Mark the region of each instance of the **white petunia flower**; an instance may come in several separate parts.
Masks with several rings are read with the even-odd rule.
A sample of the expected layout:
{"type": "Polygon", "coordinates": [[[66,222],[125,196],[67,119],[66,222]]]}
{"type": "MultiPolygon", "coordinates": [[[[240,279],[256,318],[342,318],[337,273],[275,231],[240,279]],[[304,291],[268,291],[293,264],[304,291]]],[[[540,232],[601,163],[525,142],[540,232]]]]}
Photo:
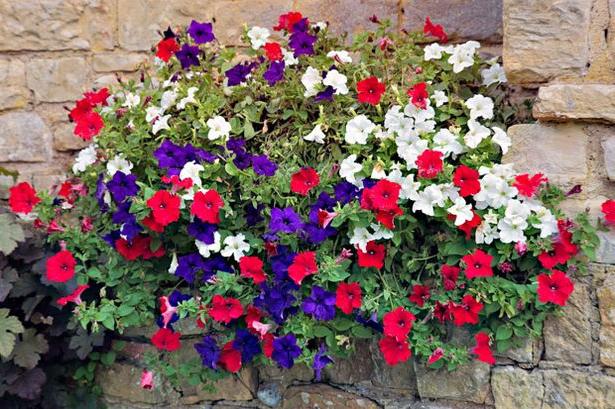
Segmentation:
{"type": "Polygon", "coordinates": [[[322,82],[323,80],[319,71],[313,67],[309,66],[304,73],[301,78],[301,82],[307,90],[304,93],[304,97],[308,97],[316,95],[318,92],[318,87],[322,82]]]}
{"type": "Polygon", "coordinates": [[[367,139],[369,135],[376,127],[376,125],[364,115],[362,114],[355,117],[349,121],[346,125],[345,139],[346,143],[351,144],[359,144],[363,145],[367,143],[367,139]]]}
{"type": "Polygon", "coordinates": [[[170,129],[170,128],[168,124],[168,120],[172,117],[169,113],[168,115],[159,116],[157,120],[154,123],[152,127],[152,131],[155,136],[160,130],[162,130],[170,129]]]}
{"type": "Polygon", "coordinates": [[[511,198],[515,197],[518,193],[517,189],[509,185],[507,181],[493,174],[487,174],[480,180],[481,190],[473,196],[476,201],[476,207],[480,209],[490,207],[497,209],[507,204],[511,198]]]}
{"type": "Polygon", "coordinates": [[[406,127],[409,121],[411,128],[413,125],[413,120],[405,117],[405,116],[401,111],[401,106],[395,105],[390,107],[385,115],[384,126],[388,132],[399,132],[406,127]]]}
{"type": "Polygon", "coordinates": [[[127,160],[121,154],[116,156],[108,161],[106,166],[107,172],[110,177],[113,177],[114,174],[119,171],[127,175],[131,173],[131,169],[133,168],[133,164],[127,160]]]}
{"type": "Polygon", "coordinates": [[[160,104],[162,112],[163,112],[170,108],[175,102],[177,98],[177,93],[174,91],[169,91],[166,91],[162,94],[160,104]]]}
{"type": "Polygon", "coordinates": [[[201,186],[202,182],[199,175],[204,169],[204,167],[194,161],[190,161],[185,164],[180,172],[179,176],[180,180],[191,179],[194,185],[201,186]]]}
{"type": "Polygon", "coordinates": [[[414,182],[414,174],[409,174],[408,176],[404,177],[399,169],[395,169],[390,172],[387,179],[391,181],[400,185],[401,187],[399,195],[400,199],[409,199],[414,200],[417,198],[418,190],[420,187],[420,182],[414,182]]]}
{"type": "Polygon", "coordinates": [[[525,242],[526,240],[524,233],[525,228],[527,228],[528,224],[526,220],[522,218],[518,217],[505,217],[498,222],[499,236],[499,240],[504,243],[508,243],[525,242]]]}
{"type": "Polygon", "coordinates": [[[501,128],[493,126],[495,127],[490,128],[494,131],[494,135],[492,137],[492,141],[500,147],[503,154],[507,153],[512,143],[510,137],[501,128]]]}
{"type": "Polygon", "coordinates": [[[494,83],[503,83],[508,82],[503,67],[498,63],[497,63],[486,69],[481,70],[481,74],[483,81],[483,85],[488,86],[494,83]]]}
{"type": "Polygon", "coordinates": [[[303,139],[307,141],[315,142],[320,144],[324,144],[325,135],[321,129],[321,125],[317,124],[309,134],[304,136],[303,139]]]}
{"type": "Polygon", "coordinates": [[[349,235],[349,243],[357,247],[364,252],[366,251],[366,247],[368,243],[375,240],[374,236],[370,233],[368,229],[363,227],[355,227],[351,235],[349,235]]]}
{"type": "Polygon", "coordinates": [[[493,118],[493,112],[494,104],[492,99],[479,94],[478,94],[465,101],[465,105],[470,109],[470,115],[471,119],[477,119],[481,117],[485,119],[489,119],[493,118]]]}
{"type": "Polygon", "coordinates": [[[256,50],[262,47],[267,41],[270,35],[270,31],[266,28],[261,27],[257,26],[253,26],[247,33],[247,35],[250,39],[252,48],[256,50]]]}
{"type": "Polygon", "coordinates": [[[464,141],[466,145],[470,148],[474,149],[486,138],[491,134],[491,131],[486,127],[481,124],[476,120],[470,119],[467,123],[469,130],[464,136],[464,141]]]}
{"type": "Polygon", "coordinates": [[[138,106],[140,103],[140,96],[137,94],[127,93],[125,97],[125,100],[122,106],[131,109],[138,106]]]}
{"type": "Polygon", "coordinates": [[[84,172],[88,167],[96,162],[97,158],[97,151],[96,153],[97,145],[93,144],[83,149],[78,153],[72,168],[73,173],[77,173],[84,172]]]}
{"type": "Polygon", "coordinates": [[[336,95],[346,95],[349,91],[346,84],[347,82],[347,77],[338,71],[334,69],[327,73],[326,77],[322,81],[323,85],[334,87],[336,95]]]}
{"type": "Polygon", "coordinates": [[[441,129],[434,135],[433,142],[433,149],[440,151],[444,154],[445,157],[449,155],[449,154],[458,155],[462,153],[464,149],[462,145],[458,140],[458,136],[454,134],[447,129],[441,129]]]}
{"type": "Polygon", "coordinates": [[[478,244],[491,244],[494,240],[499,238],[499,234],[496,227],[484,220],[477,228],[475,231],[475,242],[478,244]]]}
{"type": "Polygon", "coordinates": [[[371,223],[370,226],[373,231],[374,231],[372,235],[374,241],[375,240],[387,240],[391,239],[394,235],[393,231],[390,230],[379,224],[375,223],[371,223]]]}
{"type": "Polygon", "coordinates": [[[338,51],[334,50],[328,52],[326,56],[342,63],[352,63],[352,59],[348,51],[342,50],[338,51]]]}
{"type": "Polygon", "coordinates": [[[145,117],[146,121],[151,123],[155,119],[163,115],[164,111],[164,110],[159,107],[155,106],[150,106],[146,108],[146,115],[145,117]]]}
{"type": "Polygon", "coordinates": [[[370,178],[375,179],[383,179],[387,177],[386,172],[383,167],[381,163],[376,163],[373,168],[371,173],[370,178]]]}
{"type": "Polygon", "coordinates": [[[225,247],[222,249],[220,254],[225,257],[229,257],[234,256],[235,261],[239,261],[244,254],[250,250],[250,245],[245,240],[245,235],[241,233],[234,236],[229,236],[224,239],[224,243],[225,247]]]}
{"type": "Polygon", "coordinates": [[[455,200],[453,205],[447,209],[448,213],[453,215],[456,217],[454,223],[456,226],[460,226],[466,222],[472,220],[474,216],[471,205],[466,203],[462,197],[455,198],[455,200]]]}
{"type": "Polygon", "coordinates": [[[444,92],[440,90],[435,90],[437,91],[434,91],[431,97],[434,101],[436,107],[439,107],[448,102],[448,98],[444,92]]]}
{"type": "Polygon", "coordinates": [[[443,193],[439,186],[435,185],[431,185],[426,187],[422,192],[418,192],[418,198],[414,201],[412,208],[412,212],[420,211],[425,214],[429,216],[434,216],[434,206],[443,207],[445,198],[443,193]]]}
{"type": "Polygon", "coordinates": [[[506,204],[505,217],[510,218],[520,218],[526,220],[529,216],[531,212],[528,205],[516,199],[512,199],[506,204]]]}
{"type": "Polygon", "coordinates": [[[221,137],[225,138],[230,135],[231,127],[230,123],[225,120],[222,116],[216,116],[209,119],[206,123],[209,128],[208,137],[209,140],[215,140],[221,137]]]}
{"type": "Polygon", "coordinates": [[[179,103],[176,106],[177,110],[181,110],[185,109],[186,105],[190,103],[196,104],[197,101],[194,97],[197,91],[198,91],[198,87],[189,87],[187,91],[187,96],[181,99],[179,103]]]}
{"type": "Polygon", "coordinates": [[[404,137],[400,136],[395,139],[397,146],[397,153],[399,157],[406,161],[406,166],[408,170],[412,169],[417,168],[416,161],[419,155],[425,151],[428,147],[428,141],[426,140],[409,137],[404,137]]]}
{"type": "Polygon", "coordinates": [[[539,219],[539,223],[533,223],[532,225],[537,228],[541,230],[540,237],[545,238],[549,237],[554,234],[558,233],[558,227],[557,220],[550,210],[540,205],[535,211],[536,215],[539,219]]]}
{"type": "Polygon", "coordinates": [[[168,273],[174,275],[176,270],[178,266],[178,262],[177,255],[175,252],[173,252],[172,257],[172,259],[168,269],[168,273]]]}
{"type": "Polygon", "coordinates": [[[287,67],[295,65],[299,63],[299,61],[297,57],[295,57],[294,52],[282,48],[281,50],[282,52],[285,65],[287,67]]]}
{"type": "Polygon", "coordinates": [[[464,69],[473,66],[474,62],[474,56],[475,52],[480,46],[479,42],[473,41],[467,41],[469,42],[455,46],[451,56],[449,57],[448,62],[453,65],[453,73],[459,73],[464,69]]]}
{"type": "Polygon", "coordinates": [[[424,60],[427,61],[434,60],[438,60],[442,58],[442,52],[446,49],[437,43],[433,43],[428,45],[424,47],[424,60]]]}
{"type": "Polygon", "coordinates": [[[345,159],[341,162],[339,171],[340,177],[344,178],[347,182],[357,185],[357,180],[354,175],[362,170],[362,165],[356,162],[357,156],[356,154],[352,154],[345,159]]]}
{"type": "MultiPolygon", "coordinates": [[[[220,252],[221,246],[221,235],[217,230],[214,234],[214,242],[210,244],[207,244],[201,241],[197,240],[196,239],[195,244],[201,256],[205,258],[209,258],[212,253],[216,253],[220,252]]],[[[225,242],[226,245],[226,239],[225,242]]]]}

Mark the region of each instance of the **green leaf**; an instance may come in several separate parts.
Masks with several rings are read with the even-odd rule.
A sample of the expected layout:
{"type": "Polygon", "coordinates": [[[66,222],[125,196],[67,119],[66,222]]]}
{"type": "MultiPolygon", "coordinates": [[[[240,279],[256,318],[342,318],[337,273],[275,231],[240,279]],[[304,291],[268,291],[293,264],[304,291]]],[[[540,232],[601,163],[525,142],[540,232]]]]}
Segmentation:
{"type": "Polygon", "coordinates": [[[73,349],[76,353],[79,358],[83,360],[87,357],[89,353],[93,350],[94,346],[102,346],[104,339],[104,334],[102,331],[94,334],[90,334],[85,330],[81,327],[78,327],[77,332],[74,336],[71,337],[69,344],[69,348],[73,349]]]}
{"type": "Polygon", "coordinates": [[[372,331],[368,328],[361,326],[354,326],[356,327],[352,327],[351,331],[353,335],[359,338],[371,338],[372,336],[372,331]]]}
{"type": "Polygon", "coordinates": [[[496,332],[496,339],[497,341],[501,341],[509,339],[512,337],[512,329],[508,326],[503,325],[499,327],[498,328],[496,332]]]}
{"type": "Polygon", "coordinates": [[[13,316],[9,316],[10,310],[2,308],[4,309],[0,309],[0,356],[5,358],[10,355],[14,348],[16,339],[16,335],[21,333],[25,330],[19,319],[13,316]]]}
{"type": "Polygon", "coordinates": [[[24,232],[22,228],[10,214],[0,214],[0,253],[7,255],[14,251],[20,241],[21,242],[25,240],[24,232]]]}
{"type": "Polygon", "coordinates": [[[25,330],[21,336],[21,340],[15,345],[12,355],[13,361],[19,366],[30,369],[34,368],[40,360],[40,355],[45,353],[49,350],[49,346],[43,334],[37,334],[36,329],[30,328],[25,330]]]}
{"type": "Polygon", "coordinates": [[[327,327],[323,325],[318,325],[313,328],[313,334],[317,337],[325,337],[333,332],[327,327]]]}

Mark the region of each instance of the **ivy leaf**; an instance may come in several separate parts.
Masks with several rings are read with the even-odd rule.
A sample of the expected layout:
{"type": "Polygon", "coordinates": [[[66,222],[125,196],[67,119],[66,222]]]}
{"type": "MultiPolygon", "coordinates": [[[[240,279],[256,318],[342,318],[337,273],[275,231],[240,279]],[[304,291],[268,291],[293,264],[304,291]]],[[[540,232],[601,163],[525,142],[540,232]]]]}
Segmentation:
{"type": "Polygon", "coordinates": [[[39,368],[35,368],[25,372],[11,384],[7,391],[10,393],[16,395],[23,399],[33,400],[40,396],[42,390],[42,386],[47,382],[47,378],[43,370],[39,368]]]}
{"type": "Polygon", "coordinates": [[[13,283],[17,281],[19,277],[17,271],[11,268],[7,268],[1,272],[0,281],[0,302],[5,301],[10,292],[13,287],[13,283]]]}
{"type": "Polygon", "coordinates": [[[24,327],[17,317],[9,316],[10,309],[0,309],[0,356],[7,358],[14,349],[16,339],[16,335],[24,331],[24,327]]]}
{"type": "Polygon", "coordinates": [[[24,241],[25,237],[23,229],[19,224],[15,222],[12,216],[8,214],[0,214],[0,253],[7,255],[17,248],[18,243],[24,241]]]}
{"type": "Polygon", "coordinates": [[[25,368],[30,369],[34,368],[40,360],[40,355],[48,352],[49,346],[43,334],[37,334],[36,329],[30,328],[25,330],[21,336],[21,340],[16,344],[12,355],[14,363],[25,368]]]}
{"type": "Polygon", "coordinates": [[[88,332],[81,327],[78,327],[77,332],[74,336],[71,337],[69,344],[69,348],[73,349],[77,355],[81,360],[85,359],[93,349],[94,346],[102,346],[104,339],[104,334],[102,331],[97,333],[92,334],[88,334],[88,332]]]}

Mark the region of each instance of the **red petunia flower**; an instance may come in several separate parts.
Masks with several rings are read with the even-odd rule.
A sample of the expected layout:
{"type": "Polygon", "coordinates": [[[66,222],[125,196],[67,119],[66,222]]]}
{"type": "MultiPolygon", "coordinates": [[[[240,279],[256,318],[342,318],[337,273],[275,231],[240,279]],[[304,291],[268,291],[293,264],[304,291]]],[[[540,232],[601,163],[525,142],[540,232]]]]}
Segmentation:
{"type": "Polygon", "coordinates": [[[292,192],[299,194],[303,196],[307,196],[310,190],[317,186],[321,182],[318,174],[313,168],[309,167],[305,167],[291,176],[290,188],[292,192]]]}
{"type": "Polygon", "coordinates": [[[571,256],[577,254],[579,249],[577,245],[572,242],[572,234],[569,230],[573,227],[573,223],[570,220],[558,220],[558,230],[559,234],[557,243],[559,243],[567,253],[571,256]]]}
{"type": "Polygon", "coordinates": [[[472,348],[471,352],[476,355],[478,360],[489,364],[490,365],[494,365],[496,362],[490,347],[490,339],[489,335],[483,332],[480,332],[475,335],[476,346],[472,348]]]}
{"type": "Polygon", "coordinates": [[[480,249],[476,249],[474,253],[465,256],[460,259],[465,263],[465,274],[468,279],[472,279],[478,277],[489,277],[493,276],[493,271],[491,265],[493,257],[480,249]]]}
{"type": "Polygon", "coordinates": [[[93,107],[91,103],[86,99],[84,98],[76,101],[74,109],[73,107],[68,115],[70,120],[75,122],[79,122],[85,115],[91,112],[93,107]]]}
{"type": "Polygon", "coordinates": [[[20,213],[29,214],[37,204],[41,202],[41,200],[37,195],[36,191],[28,182],[22,182],[12,186],[9,190],[9,205],[12,211],[16,213],[20,213]]]}
{"type": "Polygon", "coordinates": [[[405,339],[411,331],[414,322],[417,318],[410,312],[401,306],[383,315],[383,319],[384,335],[394,337],[398,339],[405,339]]]}
{"type": "Polygon", "coordinates": [[[480,191],[479,172],[474,169],[462,164],[456,168],[453,177],[453,181],[454,185],[460,188],[459,194],[464,197],[476,194],[480,191]]]}
{"type": "Polygon", "coordinates": [[[335,212],[331,212],[321,209],[319,209],[317,215],[318,220],[318,224],[320,228],[326,228],[337,215],[337,213],[335,212]]]}
{"type": "Polygon", "coordinates": [[[300,285],[302,281],[306,276],[317,273],[318,269],[316,261],[316,253],[312,251],[305,251],[297,254],[294,258],[292,263],[288,269],[288,274],[291,279],[298,285],[300,285]]]}
{"type": "Polygon", "coordinates": [[[459,274],[460,268],[456,266],[448,265],[442,265],[441,269],[441,273],[443,282],[443,286],[447,291],[451,291],[455,289],[459,274]]]}
{"type": "Polygon", "coordinates": [[[122,238],[116,240],[114,244],[117,251],[127,260],[131,261],[143,256],[147,252],[151,239],[147,240],[143,237],[139,236],[132,239],[134,240],[129,241],[122,238]]]}
{"type": "Polygon", "coordinates": [[[372,186],[372,187],[364,189],[361,198],[361,207],[370,210],[379,210],[383,211],[392,210],[398,207],[398,201],[401,187],[398,183],[392,182],[386,179],[382,179],[372,186]]]}
{"type": "Polygon", "coordinates": [[[159,299],[159,307],[162,318],[162,327],[167,328],[169,323],[173,317],[177,310],[177,307],[171,306],[168,296],[160,296],[159,299]]]}
{"type": "Polygon", "coordinates": [[[225,344],[220,354],[219,362],[220,366],[229,372],[234,373],[238,372],[241,368],[242,364],[241,359],[241,352],[233,348],[233,341],[229,341],[229,342],[225,344]]]}
{"type": "Polygon", "coordinates": [[[174,38],[165,38],[158,43],[156,47],[156,57],[160,58],[163,62],[168,62],[171,57],[180,49],[178,44],[174,38]]]}
{"type": "Polygon", "coordinates": [[[244,318],[247,328],[251,330],[251,332],[254,328],[253,327],[254,322],[258,322],[262,319],[263,315],[262,311],[256,307],[251,305],[249,306],[248,306],[246,311],[246,315],[244,318]]]}
{"type": "Polygon", "coordinates": [[[570,259],[571,255],[566,249],[565,245],[561,243],[554,243],[551,251],[544,251],[537,257],[543,268],[550,270],[554,268],[557,264],[564,264],[570,259]]]}
{"type": "MultiPolygon", "coordinates": [[[[482,220],[479,214],[472,210],[474,215],[472,219],[464,223],[457,228],[464,232],[466,240],[469,240],[473,231],[481,224],[482,220]]],[[[456,217],[453,215],[447,215],[449,216],[456,217]]],[[[449,221],[453,219],[449,217],[449,221]]]]}
{"type": "Polygon", "coordinates": [[[615,224],[615,200],[611,199],[604,201],[601,206],[601,210],[604,215],[605,220],[606,222],[611,224],[615,224]]]}
{"type": "Polygon", "coordinates": [[[393,366],[406,361],[411,357],[411,352],[409,343],[405,340],[397,338],[393,336],[384,336],[379,342],[379,347],[385,361],[388,365],[393,366]]]}
{"type": "Polygon", "coordinates": [[[294,28],[294,25],[298,22],[303,19],[302,13],[292,11],[285,14],[279,15],[278,25],[272,28],[276,31],[286,30],[288,32],[293,32],[294,28]]]}
{"type": "Polygon", "coordinates": [[[413,286],[412,293],[407,299],[412,302],[419,306],[419,307],[423,307],[426,300],[430,299],[430,290],[429,286],[417,284],[413,286]]]}
{"type": "Polygon", "coordinates": [[[265,281],[266,277],[265,273],[263,269],[264,264],[262,260],[255,256],[244,256],[239,260],[240,274],[242,277],[251,278],[255,284],[259,284],[265,281]]]}
{"type": "Polygon", "coordinates": [[[385,251],[385,246],[381,244],[378,244],[374,241],[370,241],[366,247],[366,251],[364,252],[359,248],[357,252],[358,258],[358,266],[367,268],[372,267],[377,269],[381,269],[384,265],[385,251]]]}
{"type": "Polygon", "coordinates": [[[64,306],[70,302],[72,302],[78,305],[82,303],[81,296],[82,293],[89,288],[89,285],[85,284],[84,285],[80,285],[70,294],[64,297],[59,298],[56,302],[59,306],[64,306]]]}
{"type": "Polygon", "coordinates": [[[180,179],[178,175],[165,176],[166,175],[161,177],[162,182],[168,184],[172,184],[172,192],[174,193],[182,189],[188,189],[193,186],[194,182],[191,178],[180,179]]]}
{"type": "Polygon", "coordinates": [[[78,120],[74,129],[74,134],[87,141],[91,140],[94,136],[98,135],[101,130],[104,126],[104,122],[101,116],[97,112],[91,111],[82,115],[79,120],[78,120]]]}
{"type": "Polygon", "coordinates": [[[378,210],[375,212],[376,220],[382,224],[387,228],[392,230],[395,227],[394,222],[395,218],[404,214],[403,210],[397,205],[395,208],[387,210],[378,210]]]}
{"type": "Polygon", "coordinates": [[[421,109],[425,109],[426,108],[429,95],[427,91],[427,85],[424,81],[416,84],[409,89],[408,88],[407,94],[411,99],[412,104],[421,109]]]}
{"type": "Polygon", "coordinates": [[[436,25],[432,23],[429,17],[426,18],[423,31],[425,35],[436,37],[441,43],[445,43],[448,41],[448,37],[444,30],[442,25],[436,24],[436,25]]]}
{"type": "Polygon", "coordinates": [[[467,324],[478,324],[478,315],[483,308],[483,304],[479,302],[470,295],[465,295],[462,300],[461,304],[454,304],[454,302],[452,306],[448,306],[452,315],[455,325],[460,326],[467,324]]]}
{"type": "Polygon", "coordinates": [[[441,347],[437,347],[432,353],[428,359],[427,364],[428,366],[433,364],[440,360],[444,355],[444,351],[441,347]]]}
{"type": "Polygon", "coordinates": [[[180,339],[181,335],[179,332],[175,332],[167,328],[161,328],[152,336],[151,340],[152,344],[159,350],[162,350],[171,352],[176,350],[180,348],[181,344],[180,339]]]}
{"type": "Polygon", "coordinates": [[[367,103],[372,105],[376,105],[380,102],[383,95],[385,91],[385,85],[379,81],[377,77],[372,76],[358,82],[356,87],[358,94],[358,101],[362,103],[367,103]]]}
{"type": "Polygon", "coordinates": [[[537,291],[539,301],[543,303],[553,303],[562,306],[566,305],[568,299],[574,290],[574,284],[564,272],[554,269],[550,275],[544,274],[537,275],[538,286],[537,291]]]}
{"type": "Polygon", "coordinates": [[[148,215],[141,221],[141,225],[142,224],[151,230],[155,232],[161,233],[165,231],[164,230],[165,226],[161,224],[156,221],[153,215],[153,212],[148,215]]]}
{"type": "Polygon", "coordinates": [[[220,218],[219,214],[220,210],[224,205],[224,201],[216,190],[211,189],[204,193],[200,191],[195,193],[192,206],[191,207],[191,213],[203,221],[209,223],[216,224],[220,223],[220,218]]]}
{"type": "Polygon", "coordinates": [[[147,200],[147,205],[151,210],[155,221],[161,226],[165,226],[178,220],[180,216],[180,207],[181,201],[180,197],[165,190],[158,190],[151,198],[147,200]]]}
{"type": "Polygon", "coordinates": [[[278,61],[282,59],[283,55],[281,47],[279,43],[273,42],[269,42],[265,44],[264,43],[263,49],[264,48],[267,59],[271,61],[278,61]]]}
{"type": "Polygon", "coordinates": [[[340,310],[346,314],[351,314],[353,310],[361,307],[362,303],[362,292],[359,283],[355,282],[347,283],[341,282],[338,286],[336,292],[336,305],[340,310]]]}
{"type": "Polygon", "coordinates": [[[437,319],[442,323],[452,319],[452,305],[450,302],[446,304],[441,303],[438,301],[436,301],[433,312],[433,316],[437,319]]]}
{"type": "Polygon", "coordinates": [[[418,168],[418,176],[422,178],[431,179],[436,177],[443,169],[442,152],[434,150],[425,150],[418,156],[415,162],[418,168]]]}
{"type": "Polygon", "coordinates": [[[46,263],[46,276],[49,281],[54,282],[66,282],[72,279],[75,274],[76,261],[71,252],[67,250],[62,250],[49,258],[46,263]]]}
{"type": "Polygon", "coordinates": [[[165,250],[162,244],[155,250],[151,249],[152,237],[140,237],[134,240],[138,240],[142,241],[142,253],[141,255],[144,260],[147,260],[153,258],[159,258],[165,256],[165,250]]]}
{"type": "Polygon", "coordinates": [[[548,180],[542,173],[538,173],[530,177],[530,174],[525,174],[517,175],[513,184],[513,186],[517,188],[520,194],[529,198],[533,197],[537,190],[540,185],[544,182],[548,182],[548,180]]]}
{"type": "Polygon", "coordinates": [[[91,106],[95,106],[100,104],[103,105],[107,105],[107,100],[110,96],[108,88],[104,87],[97,91],[90,91],[84,93],[84,98],[91,106]]]}
{"type": "Polygon", "coordinates": [[[262,347],[263,353],[266,357],[271,358],[273,351],[273,342],[274,338],[273,334],[269,333],[266,333],[262,338],[262,347]]]}
{"type": "Polygon", "coordinates": [[[239,300],[231,297],[224,297],[218,294],[213,296],[209,310],[209,314],[215,321],[227,324],[231,322],[231,320],[239,318],[243,313],[243,308],[239,300]]]}
{"type": "Polygon", "coordinates": [[[148,390],[152,390],[154,386],[153,381],[153,376],[154,376],[153,372],[148,370],[144,369],[141,374],[140,383],[141,388],[148,390]]]}

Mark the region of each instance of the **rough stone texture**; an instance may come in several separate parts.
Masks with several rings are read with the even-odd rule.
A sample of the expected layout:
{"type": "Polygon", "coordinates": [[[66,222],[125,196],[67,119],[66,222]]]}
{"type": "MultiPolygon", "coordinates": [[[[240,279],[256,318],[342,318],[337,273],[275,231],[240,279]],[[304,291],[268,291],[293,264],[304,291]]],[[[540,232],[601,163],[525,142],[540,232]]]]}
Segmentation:
{"type": "Polygon", "coordinates": [[[46,160],[48,156],[48,145],[51,139],[50,131],[38,114],[31,112],[10,112],[0,116],[0,162],[41,162],[46,160]]]}
{"type": "Polygon", "coordinates": [[[417,376],[415,373],[415,365],[411,359],[406,362],[392,367],[386,364],[378,347],[377,342],[374,341],[370,346],[370,352],[374,366],[374,371],[372,377],[372,384],[376,386],[391,388],[395,388],[400,393],[406,395],[414,395],[417,391],[417,376]]]}
{"type": "Polygon", "coordinates": [[[590,16],[593,0],[504,0],[504,37],[503,58],[508,79],[513,83],[529,83],[544,82],[554,78],[571,76],[576,77],[585,73],[589,59],[588,31],[590,24],[590,16]]]}
{"type": "Polygon", "coordinates": [[[503,0],[461,0],[452,2],[447,0],[433,0],[429,1],[419,0],[402,0],[404,11],[404,28],[410,31],[422,30],[426,16],[431,16],[432,22],[443,25],[451,41],[466,41],[471,39],[487,43],[497,43],[502,41],[502,17],[503,0]],[[475,24],[478,20],[481,24],[475,24]]]}
{"type": "Polygon", "coordinates": [[[542,343],[540,339],[531,339],[529,338],[524,341],[522,345],[518,347],[510,349],[500,355],[496,351],[496,356],[501,356],[519,363],[536,365],[539,360],[540,360],[543,349],[542,343]]]}
{"type": "Polygon", "coordinates": [[[554,84],[541,87],[538,93],[538,98],[533,110],[534,117],[541,120],[552,120],[556,121],[571,120],[582,120],[615,122],[615,85],[595,84],[554,84]]]}
{"type": "Polygon", "coordinates": [[[539,170],[547,176],[550,181],[567,187],[584,183],[587,171],[587,139],[582,125],[574,124],[524,124],[510,126],[508,133],[512,140],[512,146],[507,154],[503,156],[502,162],[514,162],[516,171],[520,173],[535,173],[539,170]]]}
{"type": "Polygon", "coordinates": [[[546,360],[562,361],[580,364],[590,364],[592,359],[591,345],[592,341],[591,330],[592,305],[588,287],[583,284],[575,283],[575,289],[564,308],[563,307],[561,316],[552,316],[547,319],[544,326],[545,356],[546,360]]]}
{"type": "Polygon", "coordinates": [[[542,373],[538,371],[529,372],[515,367],[507,366],[493,369],[491,379],[491,386],[495,402],[496,408],[503,409],[539,408],[543,397],[544,391],[542,383],[542,373]]]}
{"type": "Polygon", "coordinates": [[[600,362],[605,366],[615,367],[615,272],[610,272],[600,287],[597,291],[597,295],[601,321],[600,338],[600,362]]]}
{"type": "MultiPolygon", "coordinates": [[[[113,48],[114,36],[115,0],[40,0],[26,1],[0,0],[0,51],[23,50],[103,49],[113,48]]],[[[121,0],[120,3],[130,1],[121,0]]]]}
{"type": "Polygon", "coordinates": [[[352,394],[323,384],[313,384],[313,385],[290,387],[285,393],[282,405],[282,409],[306,409],[323,408],[368,409],[378,409],[379,407],[376,403],[359,395],[352,394]]]}
{"type": "Polygon", "coordinates": [[[92,61],[92,66],[95,72],[128,72],[135,71],[147,58],[144,54],[134,53],[101,53],[93,56],[92,61]]]}
{"type": "Polygon", "coordinates": [[[560,371],[544,371],[544,387],[545,391],[542,409],[611,409],[615,400],[615,377],[605,375],[598,373],[590,373],[570,370],[570,371],[558,370],[560,371]]]}
{"type": "Polygon", "coordinates": [[[607,174],[610,181],[615,181],[615,137],[610,136],[608,137],[604,137],[601,144],[603,149],[604,161],[607,174]]]}
{"type": "Polygon", "coordinates": [[[75,100],[79,98],[84,90],[87,72],[87,67],[85,59],[78,57],[65,57],[67,58],[43,59],[34,59],[27,65],[27,83],[29,88],[34,91],[35,96],[38,101],[49,102],[62,102],[75,100]]]}
{"type": "Polygon", "coordinates": [[[615,264],[615,233],[612,229],[608,231],[600,231],[597,233],[600,238],[600,245],[596,255],[597,259],[596,261],[603,263],[615,264]]]}
{"type": "Polygon", "coordinates": [[[375,372],[375,368],[370,351],[370,347],[369,343],[365,341],[357,342],[355,354],[354,352],[348,359],[336,359],[333,364],[325,368],[324,374],[327,380],[336,384],[353,384],[365,381],[370,381],[374,378],[375,372]]]}
{"type": "Polygon", "coordinates": [[[38,106],[37,110],[50,128],[53,135],[53,148],[57,151],[63,152],[68,151],[73,151],[81,149],[85,147],[91,143],[80,138],[73,134],[75,124],[68,121],[68,113],[65,108],[65,104],[44,104],[38,106]]]}
{"type": "Polygon", "coordinates": [[[2,59],[0,62],[0,84],[3,84],[2,92],[0,94],[0,110],[12,108],[24,108],[28,103],[30,94],[25,85],[25,66],[23,62],[17,59],[2,59]]]}
{"type": "Polygon", "coordinates": [[[490,393],[490,370],[489,365],[476,361],[470,363],[458,368],[452,372],[447,371],[446,369],[434,370],[427,368],[422,364],[416,363],[415,369],[417,380],[418,393],[422,399],[447,399],[468,401],[480,404],[485,403],[490,393]]]}

